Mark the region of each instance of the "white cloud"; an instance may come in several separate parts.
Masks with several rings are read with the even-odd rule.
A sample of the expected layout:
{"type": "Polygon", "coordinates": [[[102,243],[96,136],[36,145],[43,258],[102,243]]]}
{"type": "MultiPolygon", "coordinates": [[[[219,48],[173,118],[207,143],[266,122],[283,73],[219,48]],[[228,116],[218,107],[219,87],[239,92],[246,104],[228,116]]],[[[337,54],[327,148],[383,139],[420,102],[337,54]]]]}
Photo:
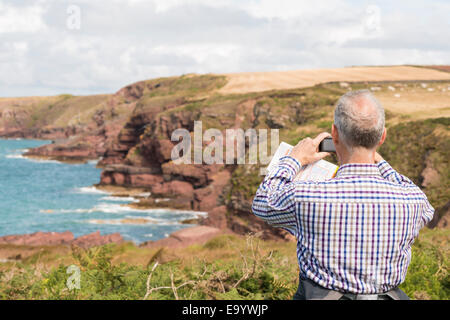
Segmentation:
{"type": "Polygon", "coordinates": [[[336,15],[336,9],[348,8],[350,6],[343,1],[337,0],[316,1],[313,3],[309,0],[276,0],[278,1],[264,0],[259,1],[254,0],[247,2],[242,2],[241,6],[253,16],[260,18],[278,18],[286,20],[293,19],[315,19],[318,17],[322,17],[325,15],[336,15]]]}
{"type": "Polygon", "coordinates": [[[16,7],[13,5],[0,2],[0,34],[5,33],[36,33],[44,30],[46,26],[42,18],[43,13],[44,14],[45,10],[42,6],[36,5],[31,6],[27,7],[16,7]]]}
{"type": "Polygon", "coordinates": [[[266,0],[108,0],[63,2],[58,0],[40,0],[33,2],[18,0],[0,1],[0,96],[40,94],[44,95],[65,92],[83,94],[113,92],[125,85],[142,79],[191,73],[287,70],[306,68],[342,67],[350,65],[403,64],[450,64],[450,50],[448,20],[450,5],[444,1],[430,3],[425,0],[413,0],[406,3],[373,1],[361,4],[353,0],[325,0],[321,1],[291,0],[270,1],[266,0]],[[71,3],[81,8],[81,30],[67,29],[67,7],[71,3]],[[369,5],[378,10],[378,16],[374,15],[369,5]]]}

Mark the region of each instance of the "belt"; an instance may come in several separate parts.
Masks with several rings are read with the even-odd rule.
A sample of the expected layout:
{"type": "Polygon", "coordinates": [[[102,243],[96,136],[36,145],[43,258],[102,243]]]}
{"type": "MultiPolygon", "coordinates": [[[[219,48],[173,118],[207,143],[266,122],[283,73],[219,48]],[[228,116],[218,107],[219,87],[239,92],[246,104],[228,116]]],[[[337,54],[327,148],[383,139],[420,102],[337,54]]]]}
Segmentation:
{"type": "Polygon", "coordinates": [[[395,292],[395,290],[391,290],[391,291],[385,293],[379,294],[355,294],[347,293],[343,294],[341,298],[338,300],[400,300],[398,296],[395,292]]]}
{"type": "Polygon", "coordinates": [[[361,294],[345,293],[336,291],[322,287],[316,283],[309,279],[300,275],[299,287],[294,297],[295,300],[314,300],[318,299],[323,300],[409,300],[408,296],[401,290],[397,287],[387,292],[380,293],[376,294],[361,294]]]}

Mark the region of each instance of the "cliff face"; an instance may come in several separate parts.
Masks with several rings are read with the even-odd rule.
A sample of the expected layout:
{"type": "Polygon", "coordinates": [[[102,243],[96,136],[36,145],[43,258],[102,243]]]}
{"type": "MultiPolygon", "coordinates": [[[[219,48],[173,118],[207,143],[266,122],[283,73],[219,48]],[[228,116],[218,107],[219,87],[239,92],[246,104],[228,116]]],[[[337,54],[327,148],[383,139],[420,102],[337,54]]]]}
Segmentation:
{"type": "Polygon", "coordinates": [[[141,89],[133,90],[140,93],[136,107],[129,119],[110,146],[100,164],[105,167],[101,177],[100,185],[114,185],[146,188],[152,193],[151,197],[140,202],[140,206],[165,206],[203,211],[209,212],[209,218],[201,223],[221,228],[227,228],[227,207],[224,199],[225,191],[229,185],[233,167],[227,167],[222,164],[206,165],[184,164],[174,164],[171,160],[171,151],[175,144],[171,140],[172,131],[182,128],[192,132],[194,128],[194,121],[199,120],[205,123],[215,120],[220,120],[215,127],[220,129],[236,127],[242,119],[237,115],[241,106],[237,101],[223,105],[212,103],[215,99],[222,101],[215,96],[198,98],[203,94],[210,94],[211,89],[218,87],[224,82],[222,77],[201,76],[182,79],[172,79],[155,84],[146,95],[141,89]],[[174,85],[178,90],[173,90],[174,85]]]}
{"type": "MultiPolygon", "coordinates": [[[[12,100],[0,99],[0,135],[7,137],[29,137],[55,140],[55,143],[30,150],[27,155],[48,157],[63,160],[78,161],[101,158],[98,165],[104,168],[99,185],[141,188],[151,192],[151,196],[135,204],[140,207],[167,207],[207,211],[210,215],[199,223],[223,229],[227,228],[237,233],[260,232],[264,238],[287,237],[283,231],[269,227],[251,213],[251,201],[262,178],[260,174],[261,164],[236,165],[236,154],[234,164],[199,165],[195,164],[174,164],[171,159],[171,153],[175,143],[171,141],[172,132],[183,127],[193,135],[195,121],[202,121],[203,132],[210,128],[219,129],[225,138],[225,129],[280,129],[280,140],[293,144],[306,136],[313,136],[331,127],[334,102],[349,89],[336,83],[320,85],[311,88],[232,95],[222,95],[216,91],[226,83],[225,77],[212,75],[194,76],[187,75],[139,82],[125,87],[113,95],[83,97],[63,96],[44,98],[28,98],[12,100]]],[[[448,190],[448,160],[448,118],[411,122],[405,125],[397,124],[397,116],[388,112],[389,139],[381,151],[385,157],[401,172],[411,177],[431,198],[440,215],[448,214],[448,200],[445,195],[448,190]],[[413,161],[403,162],[404,151],[396,147],[410,141],[420,141],[415,145],[411,144],[408,153],[413,161]]],[[[353,89],[367,88],[369,84],[352,84],[353,89]]],[[[381,92],[388,91],[388,84],[378,84],[381,92]]],[[[203,150],[211,142],[203,141],[203,150]]]]}
{"type": "Polygon", "coordinates": [[[11,138],[34,138],[54,141],[55,143],[30,150],[26,155],[30,156],[54,158],[58,160],[81,161],[88,159],[96,159],[103,156],[109,143],[116,137],[136,105],[135,100],[125,93],[126,87],[113,95],[76,96],[64,95],[51,97],[7,98],[0,99],[0,136],[11,138]]]}
{"type": "MultiPolygon", "coordinates": [[[[205,76],[173,78],[147,83],[145,87],[128,88],[126,92],[133,92],[133,98],[137,99],[136,106],[129,119],[116,137],[109,145],[99,165],[104,166],[100,185],[109,185],[145,188],[152,193],[149,199],[141,200],[138,206],[160,206],[207,211],[210,215],[200,223],[211,226],[230,229],[239,233],[262,232],[263,237],[286,237],[284,231],[272,229],[251,214],[251,202],[255,191],[262,178],[259,174],[260,165],[237,165],[236,154],[234,156],[234,164],[201,164],[175,164],[171,159],[171,153],[175,143],[170,140],[174,130],[182,128],[188,130],[193,137],[194,121],[202,121],[203,132],[210,128],[217,128],[226,137],[226,129],[240,128],[244,130],[277,128],[282,130],[280,139],[294,143],[303,135],[319,133],[323,129],[311,123],[321,118],[324,112],[330,110],[339,93],[329,89],[311,90],[297,90],[240,95],[218,95],[214,90],[222,85],[224,81],[223,77],[205,76]],[[298,125],[311,122],[307,132],[298,132],[298,125]]],[[[212,141],[203,141],[203,151],[208,144],[212,141]]]]}

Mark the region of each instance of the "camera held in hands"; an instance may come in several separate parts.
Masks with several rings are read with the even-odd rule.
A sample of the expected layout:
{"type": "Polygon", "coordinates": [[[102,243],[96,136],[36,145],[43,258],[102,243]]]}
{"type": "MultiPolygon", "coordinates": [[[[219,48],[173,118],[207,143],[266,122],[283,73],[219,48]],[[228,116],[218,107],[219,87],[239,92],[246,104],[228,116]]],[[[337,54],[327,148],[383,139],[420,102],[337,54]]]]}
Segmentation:
{"type": "Polygon", "coordinates": [[[336,152],[335,146],[331,137],[328,137],[326,138],[320,142],[319,147],[319,152],[336,152]]]}

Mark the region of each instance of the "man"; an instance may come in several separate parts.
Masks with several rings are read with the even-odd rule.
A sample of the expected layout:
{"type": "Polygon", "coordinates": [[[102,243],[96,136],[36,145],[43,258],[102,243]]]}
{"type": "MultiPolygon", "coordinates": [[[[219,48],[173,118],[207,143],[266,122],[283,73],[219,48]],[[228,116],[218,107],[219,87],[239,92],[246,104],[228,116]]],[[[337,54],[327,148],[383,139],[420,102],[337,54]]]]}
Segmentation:
{"type": "Polygon", "coordinates": [[[332,128],[332,136],[340,166],[335,178],[322,182],[293,180],[301,167],[327,157],[328,153],[318,152],[318,144],[330,134],[324,132],[313,139],[307,138],[299,142],[288,156],[281,158],[278,166],[267,175],[257,191],[252,207],[254,214],[275,227],[282,227],[297,237],[297,254],[300,271],[300,285],[293,299],[409,299],[397,286],[404,281],[411,256],[411,246],[420,229],[432,219],[434,211],[423,192],[408,179],[395,171],[376,151],[386,138],[384,109],[374,96],[366,89],[347,93],[337,101],[332,128]]]}

